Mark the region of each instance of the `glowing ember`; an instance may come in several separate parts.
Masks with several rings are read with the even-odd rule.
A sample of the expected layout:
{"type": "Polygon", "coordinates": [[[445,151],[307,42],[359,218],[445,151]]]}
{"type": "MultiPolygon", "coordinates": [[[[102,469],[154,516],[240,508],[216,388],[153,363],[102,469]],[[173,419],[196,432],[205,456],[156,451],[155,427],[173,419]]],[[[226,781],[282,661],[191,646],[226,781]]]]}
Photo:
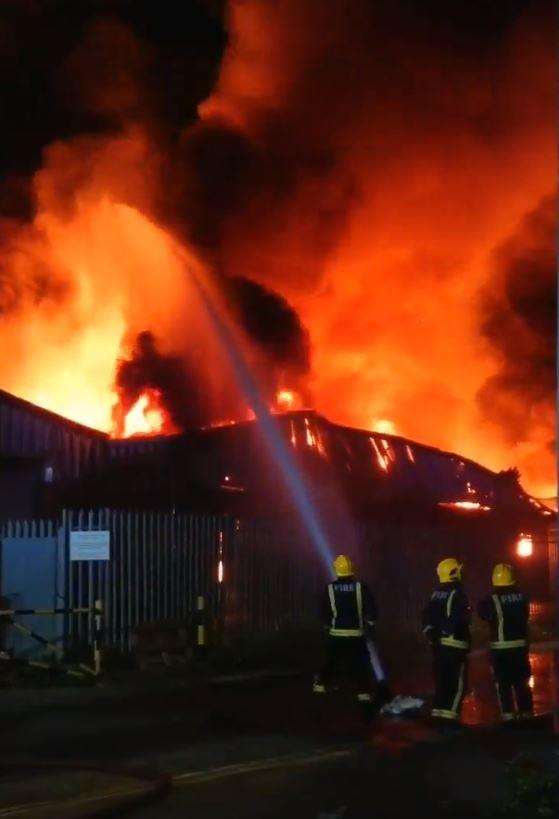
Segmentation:
{"type": "Polygon", "coordinates": [[[462,500],[463,501],[441,502],[437,505],[443,508],[457,509],[469,511],[481,511],[485,512],[490,511],[491,507],[483,505],[478,502],[462,500]]]}
{"type": "Polygon", "coordinates": [[[386,439],[381,439],[381,444],[384,450],[386,456],[389,460],[393,462],[396,460],[396,456],[394,450],[390,444],[386,439]]]}
{"type": "Polygon", "coordinates": [[[524,558],[532,556],[533,552],[533,539],[531,535],[527,534],[521,533],[517,541],[516,547],[516,551],[518,556],[524,558]]]}
{"type": "Polygon", "coordinates": [[[165,424],[165,415],[163,410],[160,405],[160,397],[158,391],[146,390],[139,398],[127,414],[124,421],[124,437],[157,435],[162,432],[165,424]]]}
{"type": "Polygon", "coordinates": [[[306,442],[309,447],[316,447],[317,445],[316,438],[310,426],[309,418],[305,418],[305,426],[306,442]]]}
{"type": "Polygon", "coordinates": [[[297,439],[294,421],[292,420],[291,419],[290,426],[290,437],[291,443],[293,447],[296,447],[297,443],[297,439]]]}
{"type": "Polygon", "coordinates": [[[410,461],[410,462],[415,463],[415,457],[412,448],[408,445],[407,444],[405,448],[406,450],[407,456],[410,461]]]}
{"type": "Polygon", "coordinates": [[[369,439],[373,452],[376,457],[376,460],[378,464],[383,471],[387,472],[389,467],[389,461],[387,457],[380,450],[374,438],[370,437],[369,439]]]}
{"type": "Polygon", "coordinates": [[[289,390],[283,390],[279,391],[276,395],[276,405],[279,410],[286,411],[293,409],[296,400],[296,396],[294,392],[289,390]]]}

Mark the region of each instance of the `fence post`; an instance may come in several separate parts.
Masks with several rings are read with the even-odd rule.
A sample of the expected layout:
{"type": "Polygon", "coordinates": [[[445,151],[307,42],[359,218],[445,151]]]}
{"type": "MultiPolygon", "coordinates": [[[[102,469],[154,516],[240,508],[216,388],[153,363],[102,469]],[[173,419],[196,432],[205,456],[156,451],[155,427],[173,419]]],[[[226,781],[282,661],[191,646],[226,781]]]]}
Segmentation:
{"type": "MultiPolygon", "coordinates": [[[[555,611],[556,639],[559,634],[559,548],[557,522],[548,528],[548,538],[550,577],[555,611]]],[[[553,718],[554,732],[559,735],[559,648],[555,647],[553,656],[554,678],[553,682],[554,690],[553,694],[554,712],[553,718]]]]}
{"type": "Polygon", "coordinates": [[[103,605],[103,601],[99,599],[95,601],[94,632],[94,670],[96,675],[101,674],[101,651],[102,629],[103,605]]]}

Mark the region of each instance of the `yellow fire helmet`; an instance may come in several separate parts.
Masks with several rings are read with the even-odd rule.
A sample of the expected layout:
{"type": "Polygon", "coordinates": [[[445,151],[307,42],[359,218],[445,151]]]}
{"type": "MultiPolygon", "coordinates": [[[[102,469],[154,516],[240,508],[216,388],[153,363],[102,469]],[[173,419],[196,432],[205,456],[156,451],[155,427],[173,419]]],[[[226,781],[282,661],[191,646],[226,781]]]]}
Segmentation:
{"type": "Polygon", "coordinates": [[[492,583],[494,587],[511,586],[516,583],[516,579],[514,569],[510,564],[501,563],[495,565],[492,575],[492,583]]]}
{"type": "Polygon", "coordinates": [[[346,577],[353,575],[354,571],[352,563],[349,557],[345,555],[341,554],[336,557],[333,563],[333,567],[337,577],[339,578],[346,577]]]}
{"type": "Polygon", "coordinates": [[[455,558],[446,558],[439,563],[436,570],[441,583],[447,583],[456,581],[462,579],[462,573],[463,565],[458,562],[455,558]]]}

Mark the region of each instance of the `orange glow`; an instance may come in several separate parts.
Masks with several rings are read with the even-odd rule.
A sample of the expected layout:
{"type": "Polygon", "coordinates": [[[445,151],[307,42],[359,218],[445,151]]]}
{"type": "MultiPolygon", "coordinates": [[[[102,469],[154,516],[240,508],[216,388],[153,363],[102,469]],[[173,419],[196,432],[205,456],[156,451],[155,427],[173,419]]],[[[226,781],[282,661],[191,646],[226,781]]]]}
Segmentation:
{"type": "MultiPolygon", "coordinates": [[[[223,276],[239,274],[276,290],[294,306],[309,335],[313,369],[292,381],[282,372],[274,409],[295,410],[312,394],[314,407],[335,422],[401,436],[460,453],[497,470],[518,466],[525,486],[539,498],[556,497],[555,456],[549,445],[555,423],[553,410],[504,396],[502,414],[526,416],[521,436],[492,422],[480,411],[479,390],[500,371],[500,357],[481,333],[480,293],[486,290],[500,298],[506,288],[496,272],[495,252],[550,189],[555,177],[555,125],[550,90],[554,85],[554,55],[548,55],[539,22],[523,16],[502,35],[489,63],[466,65],[444,48],[382,34],[382,25],[361,28],[342,3],[320,3],[307,0],[229,0],[227,16],[228,42],[214,90],[200,105],[194,129],[225,129],[227,143],[242,143],[246,188],[235,189],[225,217],[210,210],[219,196],[205,196],[203,177],[184,180],[184,203],[191,198],[193,210],[208,208],[198,225],[187,224],[189,208],[180,206],[162,224],[162,203],[172,208],[167,160],[152,134],[166,131],[151,119],[143,126],[140,113],[107,136],[82,136],[45,146],[43,166],[33,176],[34,216],[30,222],[2,223],[0,267],[14,286],[15,306],[5,313],[0,303],[0,349],[10,351],[0,360],[0,387],[69,418],[116,435],[169,431],[169,420],[158,415],[162,407],[141,395],[125,421],[114,384],[117,361],[128,354],[139,331],[153,331],[162,353],[185,359],[197,350],[192,379],[204,371],[219,410],[210,417],[234,418],[225,398],[236,389],[190,281],[189,268],[203,264],[184,236],[206,234],[203,225],[216,223],[216,247],[203,258],[223,276]]],[[[369,437],[374,467],[388,472],[401,445],[369,437]]],[[[291,443],[325,450],[307,418],[304,430],[291,426],[291,443]]],[[[447,504],[457,509],[488,511],[466,486],[465,500],[447,504]]],[[[180,155],[192,132],[188,125],[180,135],[180,155]]],[[[405,451],[411,464],[423,457],[406,444],[405,451]]]]}
{"type": "MultiPolygon", "coordinates": [[[[18,305],[4,316],[0,326],[0,347],[13,353],[0,361],[0,385],[4,389],[73,420],[116,435],[125,434],[123,413],[128,410],[114,387],[118,359],[127,358],[138,333],[152,330],[162,354],[181,358],[196,344],[206,353],[190,364],[193,376],[202,375],[207,383],[207,399],[219,411],[224,396],[235,394],[235,381],[192,279],[191,270],[202,276],[204,271],[192,251],[152,218],[152,197],[157,194],[151,171],[156,155],[147,137],[137,128],[118,137],[78,139],[48,147],[44,167],[34,176],[36,215],[32,224],[10,225],[2,245],[0,262],[8,269],[19,297],[18,305]],[[36,297],[37,282],[49,281],[52,287],[40,300],[36,297]],[[69,178],[76,185],[68,191],[66,185],[69,178]]],[[[148,416],[153,407],[143,402],[135,409],[126,434],[149,434],[160,427],[158,414],[148,416]]],[[[176,432],[166,417],[159,431],[176,432]]]]}
{"type": "Polygon", "coordinates": [[[524,558],[531,557],[533,553],[533,539],[531,535],[522,533],[519,537],[516,544],[516,551],[518,556],[524,558]]]}
{"type": "Polygon", "coordinates": [[[224,579],[224,563],[222,559],[221,558],[218,562],[218,568],[217,577],[218,583],[222,583],[224,579]]]}
{"type": "Polygon", "coordinates": [[[124,428],[123,437],[129,437],[139,435],[146,436],[159,434],[163,431],[165,422],[165,414],[160,404],[160,394],[156,391],[150,390],[146,390],[138,399],[131,409],[127,413],[124,420],[124,428]]]}
{"type": "MultiPolygon", "coordinates": [[[[289,0],[268,6],[257,0],[235,0],[229,4],[230,39],[215,90],[199,109],[203,123],[225,122],[261,149],[266,143],[268,129],[277,137],[284,122],[295,131],[290,148],[298,147],[306,133],[311,158],[318,143],[339,162],[334,170],[317,179],[311,172],[290,188],[286,206],[275,207],[269,191],[247,204],[248,227],[242,216],[227,223],[226,255],[232,267],[278,288],[294,303],[310,333],[312,345],[314,406],[334,422],[369,429],[388,418],[402,436],[460,453],[497,470],[517,465],[529,490],[540,497],[555,495],[555,457],[548,445],[555,429],[552,410],[531,413],[520,440],[486,419],[479,410],[478,391],[499,370],[500,360],[480,334],[479,293],[485,287],[497,290],[494,251],[549,191],[555,178],[555,124],[553,120],[554,55],[540,43],[541,28],[522,18],[489,65],[475,65],[463,73],[459,63],[433,50],[394,45],[394,64],[410,70],[414,88],[438,114],[435,128],[419,105],[404,113],[399,95],[387,93],[373,73],[370,80],[383,101],[373,106],[364,85],[349,89],[338,75],[341,92],[317,88],[319,71],[309,77],[308,66],[331,65],[340,54],[364,73],[369,70],[371,47],[350,54],[346,42],[353,42],[338,5],[289,0]],[[328,215],[343,207],[342,191],[358,180],[358,191],[332,249],[317,258],[329,238],[330,220],[321,233],[315,214],[324,207],[328,215]],[[491,138],[481,122],[500,116],[491,138]],[[321,101],[329,100],[337,114],[330,121],[321,101]],[[408,126],[410,113],[419,123],[412,133],[408,126]],[[316,273],[306,281],[301,272],[309,269],[316,273]],[[329,5],[338,24],[330,26],[329,5]],[[524,94],[528,82],[534,94],[524,94]]],[[[510,397],[511,412],[523,403],[510,397]]],[[[376,43],[380,55],[391,44],[376,43]]]]}

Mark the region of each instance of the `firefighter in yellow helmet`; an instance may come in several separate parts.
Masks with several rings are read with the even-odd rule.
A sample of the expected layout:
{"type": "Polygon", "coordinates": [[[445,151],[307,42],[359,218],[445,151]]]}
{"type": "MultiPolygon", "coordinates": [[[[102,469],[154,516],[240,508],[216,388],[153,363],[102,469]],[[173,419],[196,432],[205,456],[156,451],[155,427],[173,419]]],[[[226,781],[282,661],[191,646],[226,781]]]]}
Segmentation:
{"type": "Polygon", "coordinates": [[[470,630],[471,614],[469,602],[462,586],[462,565],[454,558],[448,558],[441,561],[437,567],[439,583],[423,612],[423,632],[430,641],[433,649],[433,668],[435,687],[432,715],[436,719],[445,720],[447,725],[453,727],[458,724],[461,706],[466,691],[467,679],[467,657],[470,646],[470,630]]]}
{"type": "Polygon", "coordinates": [[[531,675],[528,637],[529,601],[527,597],[517,586],[515,572],[510,564],[500,563],[494,566],[492,577],[493,592],[478,603],[478,616],[489,624],[491,635],[491,659],[503,722],[509,722],[519,718],[529,718],[533,716],[533,704],[529,681],[531,675]]]}
{"type": "Polygon", "coordinates": [[[321,612],[324,625],[328,632],[327,653],[326,663],[321,675],[315,679],[313,690],[317,693],[324,693],[332,680],[341,676],[347,676],[357,684],[357,700],[362,703],[370,703],[372,699],[372,673],[366,638],[367,631],[374,627],[377,614],[375,601],[368,586],[355,578],[353,565],[346,555],[338,555],[333,563],[336,580],[328,584],[322,601],[321,612]]]}

